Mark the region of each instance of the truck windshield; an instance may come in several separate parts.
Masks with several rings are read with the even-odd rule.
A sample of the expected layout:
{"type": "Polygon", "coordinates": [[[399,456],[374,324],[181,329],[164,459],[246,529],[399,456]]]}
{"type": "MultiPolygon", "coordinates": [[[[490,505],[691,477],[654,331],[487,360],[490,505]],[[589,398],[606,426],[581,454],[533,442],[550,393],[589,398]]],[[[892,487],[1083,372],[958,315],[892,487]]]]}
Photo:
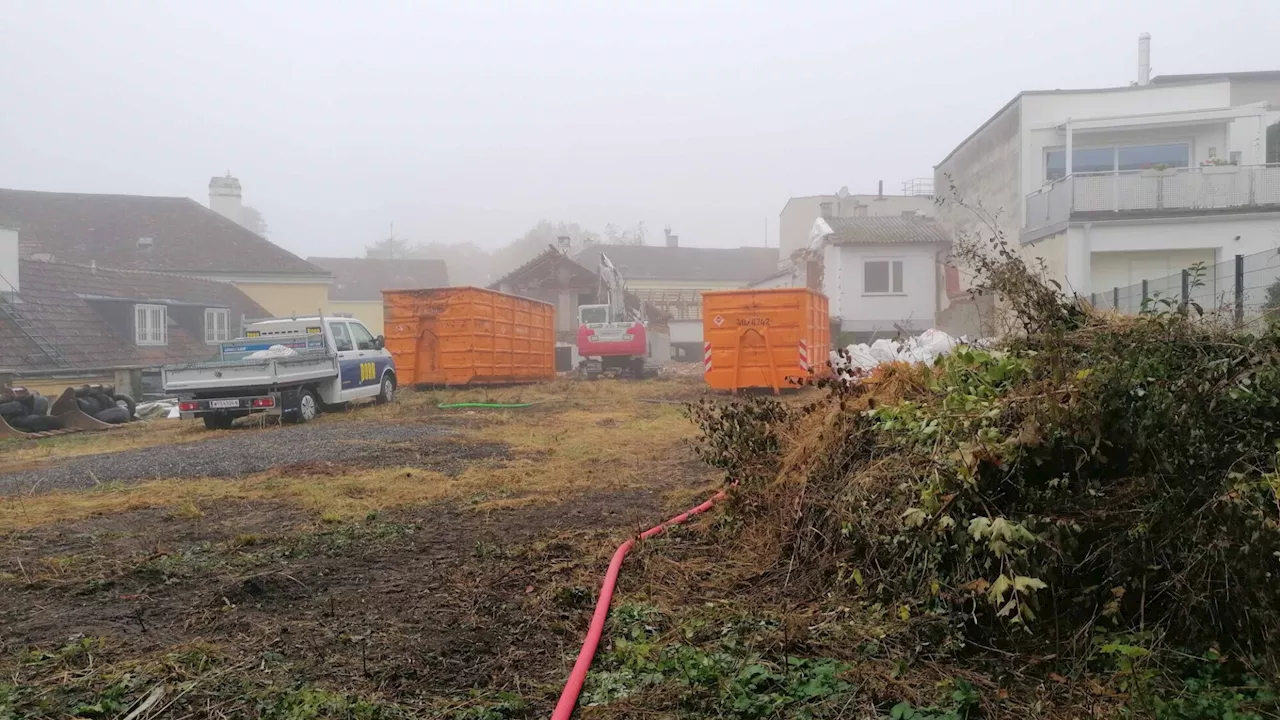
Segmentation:
{"type": "Polygon", "coordinates": [[[608,306],[589,306],[580,308],[580,316],[582,324],[604,324],[608,322],[608,306]]]}

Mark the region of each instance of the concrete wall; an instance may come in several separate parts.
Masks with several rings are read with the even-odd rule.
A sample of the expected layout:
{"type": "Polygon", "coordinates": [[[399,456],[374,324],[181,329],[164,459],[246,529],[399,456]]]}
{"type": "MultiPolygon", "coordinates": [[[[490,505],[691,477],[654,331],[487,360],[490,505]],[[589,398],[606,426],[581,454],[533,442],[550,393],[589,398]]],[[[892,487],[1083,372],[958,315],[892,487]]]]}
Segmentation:
{"type": "Polygon", "coordinates": [[[335,314],[348,314],[360,320],[368,330],[376,336],[384,334],[384,311],[382,302],[360,301],[330,301],[328,312],[335,314]]]}
{"type": "Polygon", "coordinates": [[[329,282],[303,283],[261,283],[237,281],[232,283],[239,289],[273,315],[279,317],[314,315],[319,310],[327,312],[329,307],[328,292],[329,282]]]}
{"type": "MultiPolygon", "coordinates": [[[[949,186],[954,182],[958,196],[968,204],[979,203],[995,216],[994,223],[1008,242],[1016,243],[1021,222],[1022,202],[1020,171],[1022,108],[1020,100],[1016,100],[959,146],[935,168],[934,191],[942,200],[935,216],[954,241],[974,234],[988,236],[992,233],[971,210],[956,206],[950,194],[949,186]]],[[[969,277],[964,277],[961,286],[970,287],[969,277]]]]}
{"type": "Polygon", "coordinates": [[[673,321],[668,322],[670,334],[670,341],[674,343],[699,343],[703,342],[703,320],[673,321]]]}
{"type": "Polygon", "coordinates": [[[794,252],[807,246],[809,232],[812,228],[814,220],[821,216],[820,207],[822,202],[835,202],[835,195],[818,195],[820,196],[797,197],[791,198],[784,207],[779,217],[780,261],[785,261],[794,252]]]}
{"type": "Polygon", "coordinates": [[[937,254],[941,248],[933,245],[875,245],[830,247],[824,257],[824,291],[831,302],[831,315],[841,319],[840,328],[842,332],[875,332],[892,333],[896,325],[921,330],[933,327],[936,315],[939,274],[937,254]],[[864,293],[864,262],[894,260],[903,262],[903,293],[889,295],[864,293]]]}
{"type": "Polygon", "coordinates": [[[1024,258],[1032,268],[1037,270],[1043,267],[1045,279],[1056,281],[1063,285],[1064,289],[1068,287],[1067,274],[1067,255],[1068,233],[1064,231],[1052,236],[1046,237],[1034,243],[1022,247],[1021,251],[1024,258]]]}
{"type": "Polygon", "coordinates": [[[1091,292],[1101,294],[1117,287],[1123,288],[1149,280],[1172,275],[1201,262],[1207,267],[1216,263],[1216,252],[1211,249],[1194,250],[1121,252],[1095,252],[1091,254],[1091,292]]]}

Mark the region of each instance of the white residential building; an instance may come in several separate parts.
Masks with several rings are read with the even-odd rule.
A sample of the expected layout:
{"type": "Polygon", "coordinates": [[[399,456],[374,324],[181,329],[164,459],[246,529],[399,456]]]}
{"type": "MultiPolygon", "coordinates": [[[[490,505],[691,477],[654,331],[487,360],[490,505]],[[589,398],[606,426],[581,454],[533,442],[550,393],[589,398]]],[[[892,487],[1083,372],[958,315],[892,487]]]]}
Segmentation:
{"type": "Polygon", "coordinates": [[[846,186],[834,194],[792,197],[785,204],[779,216],[780,260],[784,265],[795,251],[805,249],[809,242],[809,235],[815,220],[826,215],[834,217],[865,217],[898,216],[905,212],[927,217],[934,215],[934,203],[932,194],[932,180],[916,179],[902,183],[901,195],[885,195],[882,181],[878,192],[873,194],[851,194],[846,186]]]}
{"type": "MultiPolygon", "coordinates": [[[[994,225],[1010,244],[1043,261],[1051,274],[1069,290],[1086,296],[1177,272],[1196,263],[1214,263],[1280,246],[1280,165],[1267,163],[1268,127],[1280,120],[1280,71],[1158,77],[1147,82],[1145,47],[1140,55],[1139,83],[1132,86],[1086,90],[1029,91],[1020,93],[951,152],[935,169],[935,185],[943,189],[953,183],[964,202],[996,212],[994,225]]],[[[953,239],[972,231],[990,234],[973,210],[945,201],[936,215],[953,239]]]]}
{"type": "Polygon", "coordinates": [[[944,306],[944,270],[951,243],[942,229],[934,220],[905,211],[896,216],[839,217],[829,210],[812,224],[809,246],[793,253],[793,261],[753,287],[810,287],[822,291],[828,298],[834,333],[850,335],[860,341],[897,335],[899,331],[918,332],[935,326],[937,312],[944,306]]]}

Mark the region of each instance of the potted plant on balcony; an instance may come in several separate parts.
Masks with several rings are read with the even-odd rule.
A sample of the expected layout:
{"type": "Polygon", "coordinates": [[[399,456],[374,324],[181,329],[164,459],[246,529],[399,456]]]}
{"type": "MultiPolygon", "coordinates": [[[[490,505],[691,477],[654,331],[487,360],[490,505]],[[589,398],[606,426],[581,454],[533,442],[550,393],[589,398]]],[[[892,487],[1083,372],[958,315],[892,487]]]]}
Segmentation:
{"type": "Polygon", "coordinates": [[[1146,167],[1140,168],[1140,177],[1161,177],[1174,175],[1178,169],[1164,163],[1159,163],[1146,167]]]}
{"type": "Polygon", "coordinates": [[[1206,175],[1234,173],[1238,171],[1238,167],[1234,162],[1214,156],[1200,162],[1201,172],[1206,175]]]}

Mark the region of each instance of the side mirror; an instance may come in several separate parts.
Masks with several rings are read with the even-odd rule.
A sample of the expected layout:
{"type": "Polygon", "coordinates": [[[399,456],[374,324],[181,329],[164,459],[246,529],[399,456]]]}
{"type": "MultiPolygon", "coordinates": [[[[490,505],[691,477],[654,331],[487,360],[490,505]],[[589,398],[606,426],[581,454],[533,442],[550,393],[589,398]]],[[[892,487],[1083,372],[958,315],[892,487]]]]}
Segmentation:
{"type": "Polygon", "coordinates": [[[385,337],[382,335],[377,335],[374,340],[374,344],[376,349],[380,350],[384,349],[385,345],[385,337]]]}

